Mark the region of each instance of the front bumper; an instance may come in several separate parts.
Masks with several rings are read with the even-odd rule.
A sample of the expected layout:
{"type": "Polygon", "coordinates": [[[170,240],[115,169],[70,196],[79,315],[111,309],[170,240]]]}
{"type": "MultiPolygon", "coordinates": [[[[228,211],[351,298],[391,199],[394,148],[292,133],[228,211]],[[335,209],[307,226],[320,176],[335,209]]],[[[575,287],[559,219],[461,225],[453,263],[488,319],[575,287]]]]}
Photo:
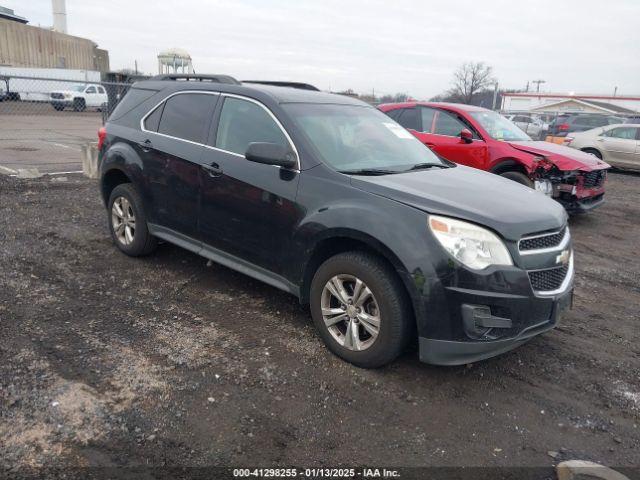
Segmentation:
{"type": "MultiPolygon", "coordinates": [[[[549,317],[542,321],[526,327],[513,337],[484,341],[456,341],[419,337],[419,356],[421,361],[432,364],[450,366],[471,363],[492,357],[510,351],[525,343],[534,337],[555,327],[560,319],[563,311],[571,307],[574,289],[570,288],[552,299],[549,317]]],[[[512,310],[517,310],[518,306],[514,304],[512,310]]],[[[493,297],[490,301],[496,301],[493,297]]]]}

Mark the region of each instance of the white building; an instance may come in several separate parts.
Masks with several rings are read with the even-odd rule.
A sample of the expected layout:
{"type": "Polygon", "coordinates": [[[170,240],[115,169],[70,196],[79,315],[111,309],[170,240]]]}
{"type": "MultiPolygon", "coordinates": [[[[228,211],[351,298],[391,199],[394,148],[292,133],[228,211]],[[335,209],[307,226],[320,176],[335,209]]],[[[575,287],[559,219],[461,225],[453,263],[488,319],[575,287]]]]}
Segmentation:
{"type": "Polygon", "coordinates": [[[543,113],[576,112],[610,114],[608,115],[640,113],[640,96],[615,96],[580,94],[530,93],[502,93],[501,111],[527,111],[543,113]]]}

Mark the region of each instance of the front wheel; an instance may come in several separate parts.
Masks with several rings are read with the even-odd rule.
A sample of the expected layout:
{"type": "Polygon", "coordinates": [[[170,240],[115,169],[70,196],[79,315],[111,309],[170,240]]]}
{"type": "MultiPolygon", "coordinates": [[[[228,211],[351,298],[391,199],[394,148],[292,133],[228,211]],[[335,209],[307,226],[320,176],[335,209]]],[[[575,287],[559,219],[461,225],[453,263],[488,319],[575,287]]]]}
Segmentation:
{"type": "Polygon", "coordinates": [[[149,233],[145,214],[141,197],[131,183],[117,185],[111,193],[108,204],[109,227],[112,238],[117,247],[124,253],[131,256],[141,256],[149,254],[156,248],[157,240],[149,233]]]}
{"type": "Polygon", "coordinates": [[[311,286],[310,299],[312,317],[320,335],[327,347],[336,355],[360,367],[367,368],[377,368],[394,360],[403,350],[409,338],[412,315],[407,296],[401,283],[393,269],[377,256],[363,252],[354,251],[337,255],[324,262],[315,273],[311,286]]]}

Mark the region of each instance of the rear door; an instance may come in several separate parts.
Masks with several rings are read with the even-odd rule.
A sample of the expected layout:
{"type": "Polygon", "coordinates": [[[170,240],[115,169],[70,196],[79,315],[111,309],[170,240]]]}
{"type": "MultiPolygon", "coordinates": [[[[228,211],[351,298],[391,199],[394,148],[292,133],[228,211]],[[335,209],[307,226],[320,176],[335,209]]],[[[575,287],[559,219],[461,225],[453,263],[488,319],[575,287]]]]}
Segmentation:
{"type": "Polygon", "coordinates": [[[210,123],[219,95],[211,92],[180,92],[169,97],[143,119],[143,139],[138,146],[149,185],[151,197],[151,216],[153,223],[175,232],[195,238],[198,234],[197,225],[200,190],[200,161],[210,123]]]}
{"type": "Polygon", "coordinates": [[[87,107],[96,107],[100,105],[99,97],[97,87],[93,85],[86,87],[85,92],[85,101],[87,107]]]}
{"type": "Polygon", "coordinates": [[[244,156],[251,142],[276,143],[296,151],[284,129],[273,114],[265,105],[249,98],[223,94],[209,136],[209,146],[203,153],[201,175],[202,191],[199,228],[205,247],[215,256],[219,256],[221,251],[280,275],[284,270],[283,260],[290,250],[294,225],[298,223],[301,213],[296,209],[295,200],[300,175],[298,171],[248,161],[244,156]]]}

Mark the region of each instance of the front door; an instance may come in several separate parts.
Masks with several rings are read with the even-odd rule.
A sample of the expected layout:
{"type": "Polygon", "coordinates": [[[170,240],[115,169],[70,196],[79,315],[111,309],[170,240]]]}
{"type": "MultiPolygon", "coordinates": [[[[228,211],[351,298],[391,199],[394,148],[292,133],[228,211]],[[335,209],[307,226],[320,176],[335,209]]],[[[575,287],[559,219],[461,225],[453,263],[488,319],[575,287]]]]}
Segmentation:
{"type": "Polygon", "coordinates": [[[473,129],[452,113],[428,107],[420,107],[422,131],[415,134],[422,142],[442,157],[453,162],[486,170],[488,166],[488,150],[486,144],[473,129]],[[460,132],[465,129],[472,131],[474,138],[471,143],[466,143],[460,136],[460,132]]]}
{"type": "Polygon", "coordinates": [[[206,248],[212,248],[217,254],[221,251],[278,274],[283,272],[282,260],[291,248],[292,232],[300,217],[295,201],[300,172],[248,161],[244,156],[251,142],[270,142],[293,148],[283,129],[264,105],[249,99],[223,95],[223,104],[219,106],[209,138],[210,148],[205,148],[202,158],[201,180],[202,190],[199,224],[199,230],[206,248]]]}

